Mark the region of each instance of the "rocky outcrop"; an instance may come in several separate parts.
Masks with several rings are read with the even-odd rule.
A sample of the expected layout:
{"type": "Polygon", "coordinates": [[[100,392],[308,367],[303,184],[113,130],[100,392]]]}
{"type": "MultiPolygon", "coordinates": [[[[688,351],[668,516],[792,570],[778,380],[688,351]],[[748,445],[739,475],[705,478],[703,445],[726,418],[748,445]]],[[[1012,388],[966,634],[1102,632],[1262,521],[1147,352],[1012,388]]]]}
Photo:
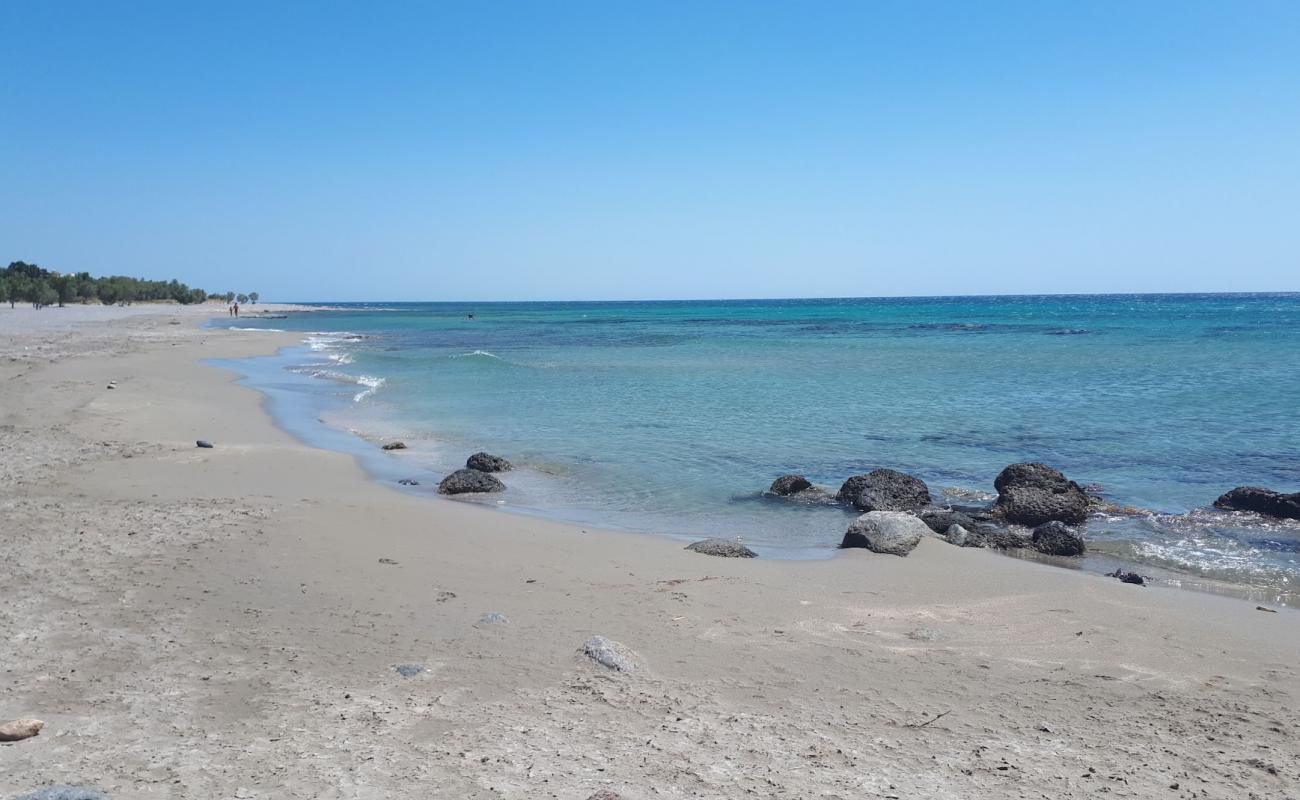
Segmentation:
{"type": "Polygon", "coordinates": [[[468,458],[466,464],[467,468],[487,473],[508,471],[514,468],[512,464],[504,458],[479,451],[468,458]]]}
{"type": "Polygon", "coordinates": [[[1044,554],[1062,556],[1080,556],[1085,552],[1086,546],[1082,535],[1072,530],[1063,523],[1058,521],[1051,521],[1038,526],[1033,530],[1031,543],[1034,550],[1044,554]]]}
{"type": "Polygon", "coordinates": [[[843,538],[840,548],[864,548],[878,553],[907,556],[930,530],[918,517],[908,513],[892,511],[871,511],[860,516],[850,525],[843,538]]]}
{"type": "Polygon", "coordinates": [[[836,496],[838,500],[852,505],[860,511],[918,511],[932,501],[926,483],[917,478],[895,470],[881,468],[866,474],[851,477],[844,482],[836,496]]]}
{"type": "Polygon", "coordinates": [[[1008,522],[1033,527],[1052,521],[1075,525],[1083,523],[1087,518],[1092,500],[1077,483],[1068,479],[1058,470],[1047,465],[1035,462],[1009,465],[996,477],[995,484],[999,494],[996,504],[996,511],[1008,522]]]}
{"type": "Polygon", "coordinates": [[[452,495],[468,493],[485,493],[502,491],[506,488],[504,484],[492,475],[481,471],[467,468],[456,471],[445,477],[437,487],[440,494],[452,495]]]}
{"type": "Polygon", "coordinates": [[[720,557],[739,558],[754,558],[758,555],[739,541],[719,538],[710,538],[689,545],[684,549],[703,554],[720,557]]]}
{"type": "Polygon", "coordinates": [[[1300,519],[1300,492],[1287,494],[1260,487],[1237,487],[1220,496],[1214,503],[1215,508],[1232,511],[1250,511],[1274,517],[1292,519],[1300,519]]]}
{"type": "Polygon", "coordinates": [[[812,486],[811,482],[801,475],[790,474],[781,476],[774,480],[769,488],[768,492],[779,496],[787,496],[801,492],[811,488],[812,486]]]}

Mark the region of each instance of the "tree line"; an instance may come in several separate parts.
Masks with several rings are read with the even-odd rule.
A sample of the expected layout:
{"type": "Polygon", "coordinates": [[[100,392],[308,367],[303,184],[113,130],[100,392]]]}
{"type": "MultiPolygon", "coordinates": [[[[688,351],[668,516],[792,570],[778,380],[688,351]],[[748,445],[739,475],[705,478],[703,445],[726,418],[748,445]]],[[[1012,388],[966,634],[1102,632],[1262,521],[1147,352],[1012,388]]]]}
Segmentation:
{"type": "Polygon", "coordinates": [[[202,303],[210,299],[255,304],[259,298],[259,293],[210,293],[175,280],[165,281],[119,276],[92,277],[88,272],[64,273],[49,270],[21,261],[14,261],[0,272],[0,302],[9,302],[11,309],[18,302],[30,303],[36,308],[53,305],[64,306],[70,303],[101,303],[105,305],[128,305],[133,302],[168,301],[184,304],[202,303]]]}

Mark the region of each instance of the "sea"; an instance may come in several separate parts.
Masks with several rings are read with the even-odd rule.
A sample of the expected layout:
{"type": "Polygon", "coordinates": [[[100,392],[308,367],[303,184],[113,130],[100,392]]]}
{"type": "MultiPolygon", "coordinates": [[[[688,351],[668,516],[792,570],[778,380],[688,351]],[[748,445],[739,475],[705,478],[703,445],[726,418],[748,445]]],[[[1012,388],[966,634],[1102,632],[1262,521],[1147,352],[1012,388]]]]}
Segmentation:
{"type": "Polygon", "coordinates": [[[1221,592],[1275,604],[1300,604],[1300,523],[1218,511],[1210,504],[1238,484],[1300,491],[1300,293],[954,297],[633,302],[355,303],[273,319],[214,319],[214,327],[300,331],[301,344],[267,357],[221,362],[264,393],[278,423],[312,445],[354,453],[378,481],[417,480],[403,490],[434,496],[437,481],[479,449],[507,457],[517,468],[502,476],[510,489],[472,501],[607,529],[645,532],[681,538],[737,537],[768,558],[831,558],[855,513],[831,506],[776,500],[762,493],[779,474],[798,473],[833,491],[849,476],[885,466],[921,477],[939,503],[978,504],[994,500],[993,478],[1009,463],[1042,460],[1129,512],[1094,515],[1085,526],[1089,555],[1067,560],[1019,554],[1101,574],[1120,567],[1147,575],[1153,583],[1221,592]],[[404,440],[408,450],[385,454],[377,443],[404,440]]]}

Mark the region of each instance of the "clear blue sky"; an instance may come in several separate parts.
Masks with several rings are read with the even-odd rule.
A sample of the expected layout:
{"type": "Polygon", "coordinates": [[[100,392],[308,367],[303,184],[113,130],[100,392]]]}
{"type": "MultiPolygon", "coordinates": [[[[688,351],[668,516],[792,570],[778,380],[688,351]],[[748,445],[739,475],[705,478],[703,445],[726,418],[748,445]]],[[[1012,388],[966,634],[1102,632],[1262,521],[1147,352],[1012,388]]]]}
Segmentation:
{"type": "Polygon", "coordinates": [[[1300,2],[890,2],[581,3],[85,2],[0,0],[0,260],[23,259],[56,269],[178,278],[211,290],[258,290],[267,299],[578,299],[1137,291],[1300,290],[1300,2]]]}

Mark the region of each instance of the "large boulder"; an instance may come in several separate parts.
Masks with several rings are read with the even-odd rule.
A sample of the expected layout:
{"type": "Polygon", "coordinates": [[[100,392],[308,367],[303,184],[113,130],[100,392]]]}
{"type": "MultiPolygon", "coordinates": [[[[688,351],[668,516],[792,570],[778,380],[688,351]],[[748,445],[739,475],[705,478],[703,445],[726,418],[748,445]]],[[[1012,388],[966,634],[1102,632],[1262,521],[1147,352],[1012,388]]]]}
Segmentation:
{"type": "Polygon", "coordinates": [[[466,464],[466,468],[490,473],[508,471],[513,468],[511,463],[504,458],[483,452],[478,452],[469,457],[466,464]]]}
{"type": "Polygon", "coordinates": [[[1092,501],[1080,485],[1066,478],[1060,471],[1047,465],[1035,462],[1009,465],[997,477],[994,484],[999,493],[996,505],[997,512],[1008,522],[1033,527],[1055,520],[1073,525],[1081,524],[1087,519],[1092,501]]]}
{"type": "Polygon", "coordinates": [[[865,512],[878,511],[917,511],[929,504],[931,500],[928,488],[924,482],[917,478],[895,470],[881,468],[864,475],[853,476],[846,480],[837,494],[837,499],[865,512]]]}
{"type": "Polygon", "coordinates": [[[1069,528],[1063,523],[1058,521],[1051,521],[1034,528],[1032,535],[1032,545],[1033,549],[1044,554],[1062,556],[1082,556],[1086,548],[1083,536],[1069,528]]]}
{"type": "Polygon", "coordinates": [[[787,496],[804,491],[812,487],[811,482],[801,475],[790,474],[781,476],[774,480],[769,489],[769,493],[781,496],[787,496]]]}
{"type": "Polygon", "coordinates": [[[1300,519],[1300,492],[1286,494],[1259,487],[1237,487],[1220,496],[1214,503],[1215,508],[1233,511],[1250,511],[1279,518],[1300,519]]]}
{"type": "Polygon", "coordinates": [[[506,487],[503,483],[493,476],[481,471],[467,468],[456,471],[445,477],[437,487],[440,494],[452,495],[468,493],[483,493],[503,491],[506,487]]]}
{"type": "Polygon", "coordinates": [[[907,556],[930,530],[918,517],[908,513],[893,511],[871,511],[857,518],[846,531],[841,548],[865,548],[878,553],[907,556]]]}
{"type": "Polygon", "coordinates": [[[757,554],[739,541],[719,538],[713,538],[689,544],[685,549],[702,554],[721,557],[744,558],[755,558],[757,554]]]}

